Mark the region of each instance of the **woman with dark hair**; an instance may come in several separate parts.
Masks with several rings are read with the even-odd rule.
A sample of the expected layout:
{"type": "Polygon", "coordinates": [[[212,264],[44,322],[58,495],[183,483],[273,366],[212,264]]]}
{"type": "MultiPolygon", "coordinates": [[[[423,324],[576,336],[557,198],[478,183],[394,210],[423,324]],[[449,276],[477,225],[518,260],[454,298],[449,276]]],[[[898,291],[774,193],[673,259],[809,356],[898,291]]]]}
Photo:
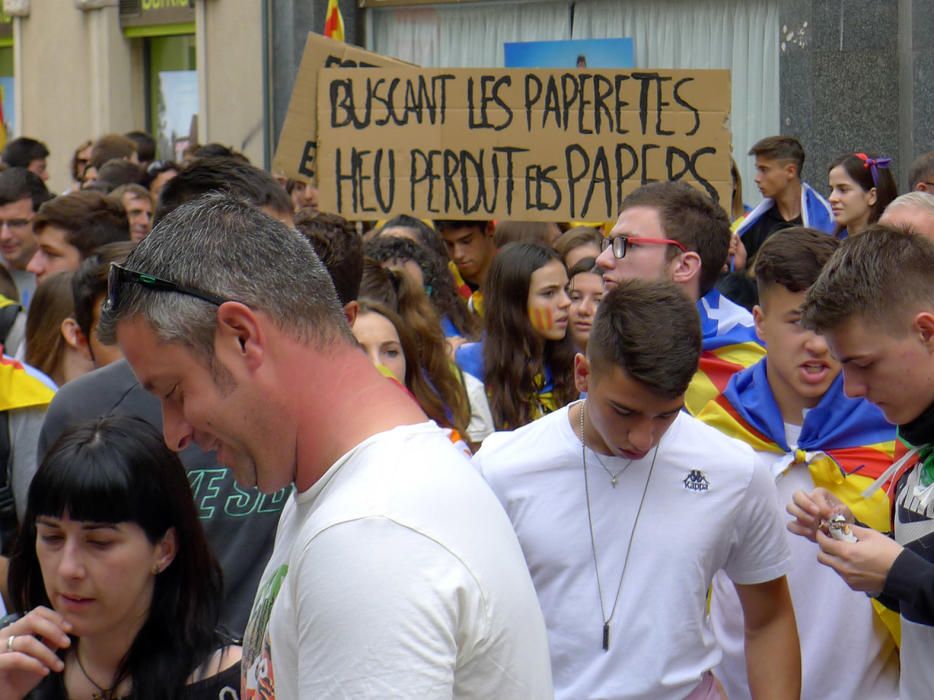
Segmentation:
{"type": "Polygon", "coordinates": [[[573,346],[568,334],[570,300],[566,290],[568,282],[567,272],[557,251],[537,244],[514,243],[503,248],[494,259],[485,286],[485,335],[482,343],[469,343],[458,349],[457,360],[461,368],[484,381],[496,429],[514,429],[567,404],[578,395],[573,383],[573,346]]]}
{"type": "Polygon", "coordinates": [[[157,201],[163,187],[173,178],[179,174],[181,166],[173,161],[168,160],[164,161],[154,161],[149,164],[146,169],[146,173],[143,185],[149,189],[154,201],[157,201]]]}
{"type": "Polygon", "coordinates": [[[830,165],[828,175],[831,192],[828,198],[836,225],[833,233],[839,238],[860,234],[868,226],[878,221],[888,204],[897,197],[897,188],[890,168],[892,159],[872,156],[863,153],[856,153],[838,157],[830,165]]]}
{"type": "Polygon", "coordinates": [[[392,261],[404,265],[410,260],[421,269],[423,285],[430,300],[441,319],[442,327],[446,337],[476,340],[479,336],[479,324],[477,318],[469,311],[465,298],[457,294],[448,264],[448,256],[441,237],[421,221],[405,216],[399,216],[387,223],[380,231],[378,237],[366,243],[365,252],[366,256],[381,262],[392,261]]]}
{"type": "MultiPolygon", "coordinates": [[[[455,367],[449,357],[438,317],[418,283],[403,269],[385,269],[373,260],[366,258],[359,298],[360,310],[353,329],[359,343],[364,326],[357,327],[365,308],[386,317],[396,328],[405,357],[407,368],[404,384],[413,394],[427,415],[442,427],[453,428],[462,436],[468,434],[471,417],[471,407],[455,367]],[[391,315],[381,312],[388,309],[391,315]]],[[[370,326],[368,318],[362,322],[370,326]]]]}
{"type": "Polygon", "coordinates": [[[554,248],[562,258],[569,271],[580,259],[590,257],[597,258],[602,251],[603,236],[596,228],[585,226],[578,226],[568,230],[562,234],[554,244],[554,248]]]}
{"type": "Polygon", "coordinates": [[[596,266],[595,258],[587,257],[579,260],[569,271],[568,294],[570,298],[569,317],[569,332],[577,351],[586,354],[587,345],[594,318],[599,304],[604,294],[604,286],[601,269],[596,266]]]}
{"type": "Polygon", "coordinates": [[[0,631],[0,685],[6,698],[106,700],[131,697],[135,700],[238,698],[240,648],[216,628],[223,591],[221,569],[210,552],[196,512],[184,467],[151,426],[133,417],[111,416],[69,431],[52,447],[32,481],[20,535],[10,562],[9,583],[13,606],[25,615],[0,631]]]}
{"type": "Polygon", "coordinates": [[[445,244],[439,233],[422,220],[406,215],[399,215],[384,223],[378,231],[377,236],[388,236],[409,239],[434,252],[442,260],[447,261],[448,255],[445,244]]]}

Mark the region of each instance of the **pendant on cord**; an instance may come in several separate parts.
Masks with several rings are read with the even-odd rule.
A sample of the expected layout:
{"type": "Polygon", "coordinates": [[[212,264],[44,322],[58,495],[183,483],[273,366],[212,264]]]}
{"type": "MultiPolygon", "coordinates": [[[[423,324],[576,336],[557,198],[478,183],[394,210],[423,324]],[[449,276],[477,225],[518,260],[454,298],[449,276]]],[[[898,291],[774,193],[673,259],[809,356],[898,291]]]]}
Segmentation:
{"type": "Polygon", "coordinates": [[[610,624],[608,620],[603,627],[603,635],[602,642],[603,650],[608,652],[610,637],[610,624]]]}

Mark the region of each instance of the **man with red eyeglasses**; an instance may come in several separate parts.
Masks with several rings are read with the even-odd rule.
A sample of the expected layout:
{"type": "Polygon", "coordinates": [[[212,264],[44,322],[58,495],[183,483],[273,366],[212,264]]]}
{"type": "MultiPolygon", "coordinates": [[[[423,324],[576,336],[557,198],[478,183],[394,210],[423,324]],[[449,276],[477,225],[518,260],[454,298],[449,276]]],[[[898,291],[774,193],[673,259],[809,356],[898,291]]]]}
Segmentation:
{"type": "Polygon", "coordinates": [[[729,221],[723,209],[701,192],[683,183],[660,182],[646,185],[632,192],[623,202],[621,213],[597,260],[608,291],[626,279],[670,280],[679,286],[697,305],[703,333],[703,350],[699,369],[685,394],[685,408],[694,416],[724,389],[732,374],[753,364],[766,354],[755,333],[753,318],[749,312],[721,295],[714,286],[728,255],[731,234],[729,221]]]}

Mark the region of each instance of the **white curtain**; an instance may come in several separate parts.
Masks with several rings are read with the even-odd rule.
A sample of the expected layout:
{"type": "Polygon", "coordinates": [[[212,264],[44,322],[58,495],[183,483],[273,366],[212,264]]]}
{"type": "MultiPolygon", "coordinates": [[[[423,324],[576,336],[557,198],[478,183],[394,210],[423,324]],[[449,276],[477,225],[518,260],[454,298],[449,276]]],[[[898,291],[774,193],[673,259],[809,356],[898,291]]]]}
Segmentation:
{"type": "Polygon", "coordinates": [[[425,7],[376,9],[372,11],[372,36],[368,37],[367,47],[379,53],[427,67],[502,67],[504,62],[504,42],[570,39],[570,11],[567,2],[515,3],[497,2],[425,7]]]}
{"type": "Polygon", "coordinates": [[[743,179],[745,201],[754,206],[761,198],[754,184],[754,166],[748,150],[758,139],[779,133],[779,0],[577,0],[574,4],[573,35],[569,25],[569,5],[565,2],[501,2],[372,9],[368,49],[427,67],[502,67],[504,42],[541,40],[633,37],[637,68],[725,68],[731,70],[733,153],[743,179]]]}
{"type": "Polygon", "coordinates": [[[747,154],[750,147],[761,138],[779,133],[779,0],[577,0],[575,7],[573,33],[574,39],[633,37],[636,67],[685,69],[726,68],[731,71],[733,153],[743,179],[744,200],[751,205],[762,199],[755,186],[753,160],[747,154]]]}

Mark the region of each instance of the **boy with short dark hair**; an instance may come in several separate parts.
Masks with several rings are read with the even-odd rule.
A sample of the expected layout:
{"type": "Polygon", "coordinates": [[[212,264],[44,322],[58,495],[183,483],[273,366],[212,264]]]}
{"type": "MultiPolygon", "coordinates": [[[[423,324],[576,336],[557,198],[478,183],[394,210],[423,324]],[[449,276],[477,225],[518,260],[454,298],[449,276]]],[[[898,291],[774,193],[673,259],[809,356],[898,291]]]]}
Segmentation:
{"type": "Polygon", "coordinates": [[[739,240],[733,245],[742,246],[743,250],[732,258],[736,272],[727,275],[718,285],[722,292],[734,301],[749,308],[757,302],[756,289],[752,279],[743,271],[753,269],[759,248],[776,232],[792,227],[802,226],[832,233],[835,226],[830,205],[824,198],[800,178],[806,155],[801,144],[795,137],[782,135],[764,138],[753,145],[748,154],[755,157],[756,176],[755,182],[764,199],[743,218],[734,224],[734,233],[739,240]]]}
{"type": "MultiPolygon", "coordinates": [[[[884,529],[889,519],[888,500],[882,492],[865,501],[860,494],[893,462],[894,431],[878,409],[864,400],[846,398],[839,364],[831,355],[824,337],[801,327],[801,307],[807,293],[838,246],[836,239],[814,229],[792,228],[764,243],[755,264],[760,303],[754,309],[757,332],[770,349],[767,357],[732,378],[726,390],[697,417],[753,447],[768,465],[783,503],[797,490],[823,486],[858,512],[861,520],[884,529]]],[[[815,544],[788,536],[793,562],[787,578],[799,625],[802,655],[802,696],[846,700],[858,697],[882,700],[898,698],[898,661],[895,640],[883,622],[895,627],[894,616],[885,615],[880,619],[869,599],[848,589],[833,572],[817,564],[815,544]]],[[[736,595],[721,573],[714,580],[710,617],[725,654],[717,673],[731,699],[750,697],[743,646],[743,615],[736,595]]]]}
{"type": "Polygon", "coordinates": [[[761,245],[776,231],[793,226],[804,226],[832,233],[834,226],[830,204],[800,178],[805,158],[804,150],[799,141],[792,136],[773,136],[762,139],[752,146],[748,154],[754,156],[757,175],[754,181],[765,199],[746,216],[736,230],[742,241],[747,253],[747,266],[751,266],[761,245]]]}
{"type": "Polygon", "coordinates": [[[809,291],[803,309],[802,323],[823,333],[831,349],[842,365],[847,395],[869,399],[880,408],[889,422],[898,425],[899,438],[913,448],[876,482],[879,486],[888,481],[893,497],[894,540],[883,533],[889,526],[870,528],[853,525],[849,528],[856,541],[838,541],[819,531],[821,524],[836,513],[850,521],[863,516],[826,489],[796,491],[787,511],[795,517],[788,529],[820,544],[819,561],[833,568],[853,590],[867,592],[901,615],[900,699],[930,698],[934,682],[934,555],[934,508],[930,502],[934,489],[934,278],[934,245],[924,237],[877,224],[844,242],[809,291]]]}
{"type": "Polygon", "coordinates": [[[483,315],[483,287],[497,249],[494,240],[494,227],[491,221],[437,220],[435,226],[443,239],[454,268],[455,285],[459,283],[458,276],[470,287],[471,294],[468,300],[468,305],[471,311],[481,316],[483,315]]]}
{"type": "Polygon", "coordinates": [[[130,240],[130,229],[125,210],[120,202],[98,192],[82,191],[56,197],[42,205],[32,222],[39,246],[26,269],[35,274],[39,283],[48,276],[57,272],[77,270],[82,262],[99,246],[111,243],[130,240]]]}
{"type": "Polygon", "coordinates": [[[575,381],[587,398],[512,432],[489,436],[474,461],[501,501],[519,537],[548,627],[555,690],[558,700],[596,697],[695,700],[721,697],[711,670],[719,651],[707,620],[705,593],[715,572],[724,569],[735,584],[745,613],[750,679],[758,698],[799,698],[799,652],[794,618],[784,576],[788,550],[773,489],[749,447],[716,432],[683,411],[685,393],[694,376],[701,350],[701,331],[693,301],[671,281],[622,280],[601,299],[586,352],[575,357],[575,381]]]}

